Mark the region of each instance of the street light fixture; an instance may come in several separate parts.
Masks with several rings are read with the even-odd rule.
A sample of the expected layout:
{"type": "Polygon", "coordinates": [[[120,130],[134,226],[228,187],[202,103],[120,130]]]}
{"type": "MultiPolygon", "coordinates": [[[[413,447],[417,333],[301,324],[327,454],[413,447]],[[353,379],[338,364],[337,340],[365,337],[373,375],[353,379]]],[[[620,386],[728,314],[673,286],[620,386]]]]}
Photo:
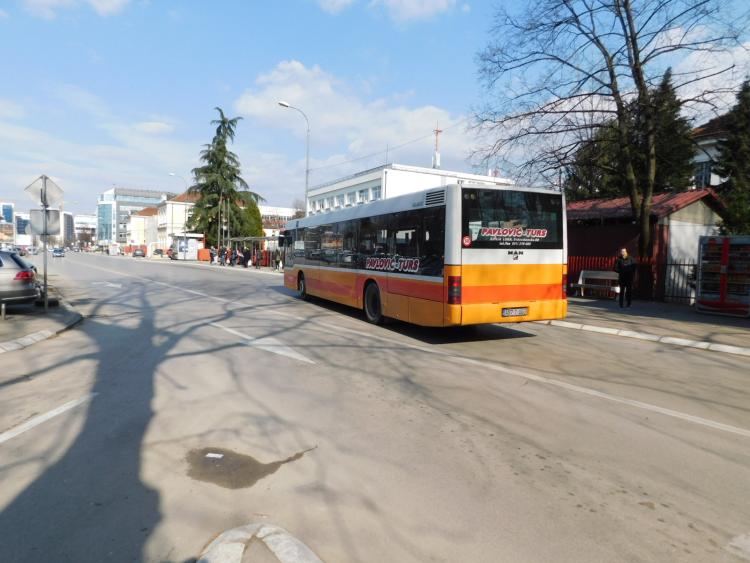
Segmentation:
{"type": "Polygon", "coordinates": [[[305,185],[305,214],[307,217],[308,211],[308,200],[309,178],[309,158],[310,136],[310,129],[309,120],[306,114],[300,109],[291,105],[285,101],[281,100],[277,102],[279,106],[289,109],[293,109],[300,113],[304,118],[306,122],[306,162],[305,185]]]}

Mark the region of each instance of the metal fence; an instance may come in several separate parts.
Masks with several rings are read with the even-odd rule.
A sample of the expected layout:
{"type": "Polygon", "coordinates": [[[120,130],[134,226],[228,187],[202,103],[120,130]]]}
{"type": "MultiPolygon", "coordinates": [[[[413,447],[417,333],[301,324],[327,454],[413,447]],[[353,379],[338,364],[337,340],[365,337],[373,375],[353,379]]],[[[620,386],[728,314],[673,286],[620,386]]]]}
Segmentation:
{"type": "Polygon", "coordinates": [[[663,300],[669,302],[683,303],[692,305],[695,301],[695,296],[697,276],[697,264],[693,261],[687,261],[685,262],[672,262],[664,265],[664,276],[663,274],[664,285],[663,300]]]}
{"type": "MultiPolygon", "coordinates": [[[[639,260],[634,287],[634,292],[637,298],[644,299],[656,299],[671,302],[693,304],[695,299],[696,267],[695,261],[673,262],[659,265],[652,260],[639,260]]],[[[568,256],[568,283],[578,283],[580,271],[587,270],[612,271],[617,258],[613,256],[568,256]]],[[[609,295],[605,292],[602,296],[609,295]]]]}

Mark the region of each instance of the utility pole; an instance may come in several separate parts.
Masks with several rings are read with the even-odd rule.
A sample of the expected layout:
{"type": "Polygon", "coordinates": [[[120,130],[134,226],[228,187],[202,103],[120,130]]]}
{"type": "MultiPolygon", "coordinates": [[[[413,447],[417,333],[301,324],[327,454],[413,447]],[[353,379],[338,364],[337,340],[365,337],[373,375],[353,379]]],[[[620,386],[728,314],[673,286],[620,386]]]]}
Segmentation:
{"type": "Polygon", "coordinates": [[[439,135],[444,131],[439,128],[439,125],[436,121],[436,128],[432,131],[435,135],[435,150],[433,158],[432,169],[440,169],[441,165],[440,163],[439,142],[439,135]]]}

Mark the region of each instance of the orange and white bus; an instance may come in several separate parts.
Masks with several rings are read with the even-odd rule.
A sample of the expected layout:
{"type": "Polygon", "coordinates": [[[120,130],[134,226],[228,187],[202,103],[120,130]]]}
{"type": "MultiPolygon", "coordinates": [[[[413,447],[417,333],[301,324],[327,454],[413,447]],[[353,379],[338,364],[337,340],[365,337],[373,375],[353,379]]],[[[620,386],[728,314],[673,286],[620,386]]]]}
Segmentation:
{"type": "Polygon", "coordinates": [[[296,291],[300,297],[315,296],[362,309],[368,321],[376,323],[387,317],[425,326],[446,326],[556,319],[566,317],[566,226],[564,200],[560,192],[542,189],[472,184],[460,184],[425,190],[329,213],[310,216],[288,222],[283,233],[285,286],[296,291]]]}

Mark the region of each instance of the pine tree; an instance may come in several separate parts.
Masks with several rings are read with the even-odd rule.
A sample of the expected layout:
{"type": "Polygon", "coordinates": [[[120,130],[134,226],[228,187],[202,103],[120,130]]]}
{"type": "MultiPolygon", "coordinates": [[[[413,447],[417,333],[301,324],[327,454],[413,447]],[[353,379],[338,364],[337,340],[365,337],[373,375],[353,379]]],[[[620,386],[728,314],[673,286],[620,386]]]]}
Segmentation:
{"type": "Polygon", "coordinates": [[[217,107],[219,118],[210,122],[217,127],[211,144],[205,145],[200,158],[204,164],[192,170],[196,182],[189,191],[200,196],[194,208],[189,224],[191,229],[204,233],[208,244],[219,245],[219,217],[232,236],[256,236],[258,229],[246,216],[247,203],[252,202],[257,210],[257,201],[264,201],[257,193],[250,191],[248,184],[241,176],[241,168],[238,156],[228,149],[228,143],[233,142],[240,117],[230,118],[226,117],[222,109],[217,107]]]}
{"type": "Polygon", "coordinates": [[[726,139],[719,142],[719,157],[717,163],[717,173],[727,180],[720,187],[722,197],[726,205],[726,209],[721,227],[723,232],[727,234],[750,234],[750,80],[745,80],[737,96],[736,104],[728,114],[726,139]]]}
{"type": "Polygon", "coordinates": [[[677,96],[672,83],[672,72],[669,68],[665,73],[659,86],[652,94],[652,103],[655,110],[656,156],[657,160],[656,175],[654,185],[654,193],[664,192],[669,190],[682,191],[690,186],[693,173],[693,164],[694,148],[691,136],[691,125],[688,119],[680,115],[681,104],[677,96]]]}
{"type": "MultiPolygon", "coordinates": [[[[656,143],[656,164],[654,186],[654,194],[670,190],[682,191],[690,185],[693,170],[692,161],[694,150],[690,135],[691,129],[690,122],[680,115],[681,104],[675,92],[672,82],[672,71],[667,69],[658,87],[650,92],[648,103],[653,114],[654,132],[656,143]]],[[[616,121],[612,120],[597,131],[592,139],[583,143],[577,152],[574,163],[567,170],[568,179],[566,193],[570,199],[620,197],[629,195],[629,188],[624,178],[624,166],[616,121]]],[[[629,142],[636,175],[642,187],[647,183],[647,132],[638,105],[635,101],[627,105],[629,142]]]]}

